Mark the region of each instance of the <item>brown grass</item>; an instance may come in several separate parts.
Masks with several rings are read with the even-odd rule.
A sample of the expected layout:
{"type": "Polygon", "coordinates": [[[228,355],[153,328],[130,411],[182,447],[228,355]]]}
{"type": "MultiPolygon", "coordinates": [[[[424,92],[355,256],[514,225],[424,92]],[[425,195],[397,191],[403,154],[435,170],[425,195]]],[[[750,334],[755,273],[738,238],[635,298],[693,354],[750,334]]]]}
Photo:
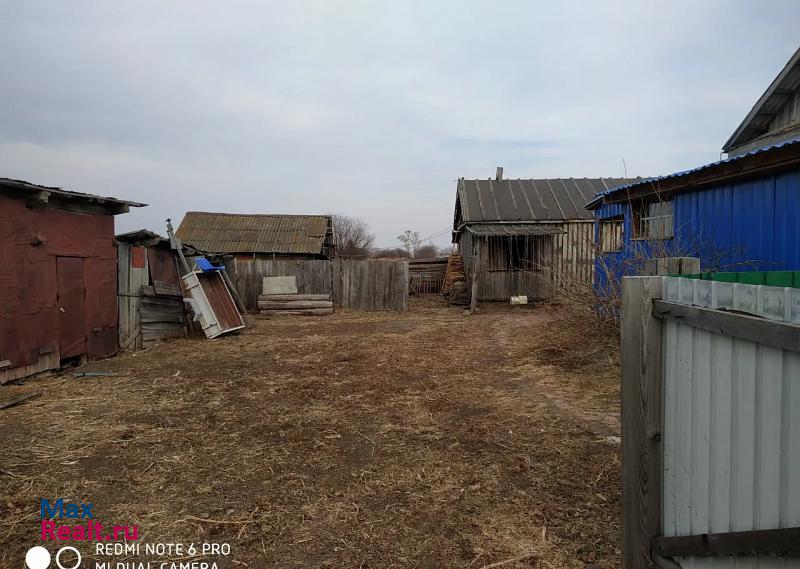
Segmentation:
{"type": "MultiPolygon", "coordinates": [[[[604,407],[606,385],[584,373],[599,363],[560,366],[543,348],[560,344],[561,310],[551,306],[515,310],[491,306],[470,317],[427,301],[414,301],[411,313],[337,314],[331,317],[251,319],[245,333],[215,341],[183,338],[86,367],[116,371],[118,376],[76,379],[70,374],[31,381],[44,395],[0,414],[3,455],[0,461],[0,567],[18,567],[26,549],[38,542],[38,498],[94,501],[97,518],[104,523],[139,524],[143,541],[230,542],[233,552],[219,567],[479,567],[511,559],[501,567],[583,567],[588,561],[617,567],[620,511],[618,446],[606,440],[615,430],[616,408],[604,407]]],[[[3,387],[10,396],[23,388],[3,387]]]]}

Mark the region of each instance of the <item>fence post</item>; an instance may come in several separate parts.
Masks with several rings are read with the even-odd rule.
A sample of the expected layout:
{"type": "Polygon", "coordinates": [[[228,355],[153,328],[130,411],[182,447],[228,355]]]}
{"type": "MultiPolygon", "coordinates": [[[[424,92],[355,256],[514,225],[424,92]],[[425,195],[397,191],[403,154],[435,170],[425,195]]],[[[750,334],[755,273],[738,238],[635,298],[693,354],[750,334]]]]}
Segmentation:
{"type": "Polygon", "coordinates": [[[622,320],[621,335],[622,379],[621,394],[622,398],[623,514],[623,534],[622,557],[623,569],[639,569],[651,566],[650,551],[652,539],[661,534],[662,478],[662,449],[661,440],[663,409],[662,364],[662,321],[653,315],[653,300],[662,298],[662,277],[625,277],[622,281],[622,320]]]}

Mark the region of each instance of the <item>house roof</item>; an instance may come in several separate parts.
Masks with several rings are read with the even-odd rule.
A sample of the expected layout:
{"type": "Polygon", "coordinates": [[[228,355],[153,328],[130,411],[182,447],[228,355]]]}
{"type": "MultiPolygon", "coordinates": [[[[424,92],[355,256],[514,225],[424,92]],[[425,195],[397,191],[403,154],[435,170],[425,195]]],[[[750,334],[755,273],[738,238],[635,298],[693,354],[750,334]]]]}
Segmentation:
{"type": "Polygon", "coordinates": [[[176,232],[176,236],[183,242],[203,251],[211,253],[269,253],[292,254],[321,254],[331,223],[331,217],[323,215],[234,214],[202,212],[187,212],[176,232]]]}
{"type": "Polygon", "coordinates": [[[154,232],[147,229],[140,229],[132,231],[118,234],[114,237],[117,241],[130,243],[151,240],[169,241],[166,238],[154,232]]]}
{"type": "Polygon", "coordinates": [[[462,225],[477,222],[516,222],[582,220],[593,220],[592,214],[584,209],[584,205],[597,193],[632,180],[621,178],[573,178],[539,179],[469,180],[462,178],[458,181],[454,227],[454,231],[459,231],[462,225]]]}
{"type": "Polygon", "coordinates": [[[778,171],[791,167],[800,166],[800,136],[796,138],[753,150],[747,153],[684,171],[647,179],[643,179],[616,187],[599,193],[586,205],[586,209],[595,209],[602,204],[623,201],[648,194],[658,194],[683,190],[700,190],[710,186],[741,178],[778,171]]]}
{"type": "Polygon", "coordinates": [[[728,152],[733,149],[756,139],[767,133],[773,118],[795,94],[800,86],[800,49],[798,49],[753,107],[722,148],[723,152],[728,152]]]}
{"type": "Polygon", "coordinates": [[[34,184],[26,181],[4,178],[0,178],[0,191],[5,190],[40,197],[43,203],[47,202],[51,196],[65,201],[92,204],[108,209],[111,214],[126,213],[129,207],[143,207],[147,204],[124,200],[116,198],[65,190],[61,188],[34,184]]]}

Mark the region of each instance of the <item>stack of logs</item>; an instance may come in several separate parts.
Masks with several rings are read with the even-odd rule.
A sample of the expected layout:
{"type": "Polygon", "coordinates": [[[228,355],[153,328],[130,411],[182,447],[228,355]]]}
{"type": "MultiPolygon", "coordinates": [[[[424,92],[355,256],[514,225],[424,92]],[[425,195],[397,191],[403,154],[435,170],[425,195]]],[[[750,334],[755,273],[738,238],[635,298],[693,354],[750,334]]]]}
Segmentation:
{"type": "Polygon", "coordinates": [[[289,314],[294,315],[323,315],[334,314],[333,303],[330,299],[330,294],[263,294],[258,296],[258,303],[259,313],[263,315],[289,314]]]}

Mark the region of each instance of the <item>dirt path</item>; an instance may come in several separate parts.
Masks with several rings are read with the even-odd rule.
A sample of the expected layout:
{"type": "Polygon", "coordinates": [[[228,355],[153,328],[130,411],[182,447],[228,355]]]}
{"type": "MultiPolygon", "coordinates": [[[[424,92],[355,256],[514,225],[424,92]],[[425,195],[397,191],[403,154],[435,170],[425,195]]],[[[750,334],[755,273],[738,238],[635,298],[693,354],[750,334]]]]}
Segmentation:
{"type": "Polygon", "coordinates": [[[552,407],[554,412],[574,421],[586,429],[612,441],[619,439],[620,427],[619,408],[615,401],[610,401],[607,393],[598,398],[593,390],[585,388],[585,373],[582,369],[575,373],[536,361],[536,353],[547,346],[547,331],[558,324],[558,316],[553,310],[541,310],[535,312],[536,323],[520,321],[519,312],[500,316],[491,324],[492,338],[500,354],[513,355],[516,349],[528,356],[519,366],[509,365],[511,376],[509,380],[520,393],[537,401],[547,401],[552,407]],[[534,329],[536,347],[531,350],[531,339],[525,340],[525,335],[529,333],[534,329]]]}
{"type": "Polygon", "coordinates": [[[138,524],[144,541],[230,542],[233,554],[218,567],[432,567],[477,567],[520,556],[528,557],[505,567],[582,567],[589,562],[617,566],[620,510],[618,445],[608,442],[615,390],[578,370],[561,371],[534,358],[559,320],[550,309],[516,310],[490,307],[470,318],[455,310],[417,303],[407,314],[339,314],[324,318],[251,319],[244,334],[211,342],[200,339],[175,340],[88,366],[118,373],[112,377],[75,379],[70,375],[33,381],[43,397],[0,413],[0,508],[0,566],[17,566],[25,550],[38,541],[38,498],[91,499],[99,518],[112,523],[138,524]]]}

